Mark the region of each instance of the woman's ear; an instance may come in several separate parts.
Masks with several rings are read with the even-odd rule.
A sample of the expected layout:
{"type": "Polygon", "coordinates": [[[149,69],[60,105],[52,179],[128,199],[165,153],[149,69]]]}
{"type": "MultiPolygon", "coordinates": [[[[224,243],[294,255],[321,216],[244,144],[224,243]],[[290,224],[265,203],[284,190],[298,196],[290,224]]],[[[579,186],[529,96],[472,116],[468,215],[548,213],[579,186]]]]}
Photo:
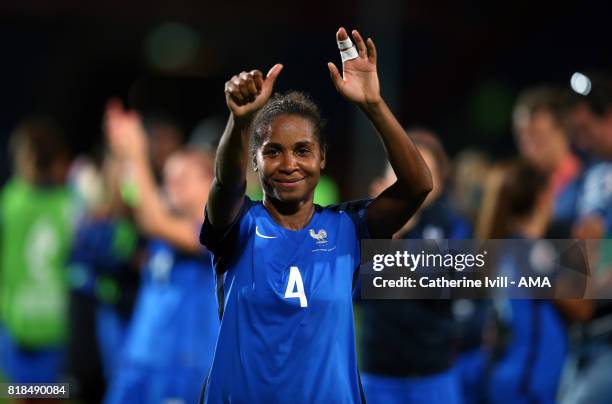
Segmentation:
{"type": "Polygon", "coordinates": [[[252,165],[253,171],[258,172],[257,158],[256,153],[253,153],[252,156],[252,165]]]}

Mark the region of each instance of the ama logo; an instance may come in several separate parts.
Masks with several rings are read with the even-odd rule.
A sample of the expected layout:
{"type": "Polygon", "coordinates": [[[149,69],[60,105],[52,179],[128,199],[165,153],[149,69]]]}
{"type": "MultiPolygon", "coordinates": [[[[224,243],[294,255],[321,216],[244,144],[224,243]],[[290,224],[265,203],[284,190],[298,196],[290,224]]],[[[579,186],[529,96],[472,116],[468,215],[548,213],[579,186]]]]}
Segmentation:
{"type": "Polygon", "coordinates": [[[551,289],[551,282],[547,276],[541,277],[526,277],[522,276],[519,282],[519,287],[525,287],[529,288],[531,287],[542,288],[546,287],[551,289]]]}

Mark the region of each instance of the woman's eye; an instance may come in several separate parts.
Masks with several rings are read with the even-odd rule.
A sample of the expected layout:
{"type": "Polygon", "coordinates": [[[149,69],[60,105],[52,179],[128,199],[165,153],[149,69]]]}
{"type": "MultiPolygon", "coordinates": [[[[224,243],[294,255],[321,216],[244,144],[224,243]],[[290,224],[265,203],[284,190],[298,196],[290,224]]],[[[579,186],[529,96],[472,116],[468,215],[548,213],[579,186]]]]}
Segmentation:
{"type": "Polygon", "coordinates": [[[280,151],[275,149],[269,149],[271,150],[267,150],[262,153],[266,156],[272,157],[277,156],[280,154],[280,151]]]}
{"type": "Polygon", "coordinates": [[[302,149],[298,149],[297,154],[301,156],[305,156],[310,154],[310,149],[304,148],[300,148],[302,149]]]}

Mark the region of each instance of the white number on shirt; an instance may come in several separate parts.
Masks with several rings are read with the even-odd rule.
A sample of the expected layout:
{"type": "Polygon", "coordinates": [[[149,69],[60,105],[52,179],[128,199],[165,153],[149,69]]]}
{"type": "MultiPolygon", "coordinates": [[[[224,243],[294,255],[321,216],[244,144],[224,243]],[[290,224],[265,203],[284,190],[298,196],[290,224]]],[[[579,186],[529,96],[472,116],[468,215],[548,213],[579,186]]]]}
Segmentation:
{"type": "Polygon", "coordinates": [[[300,302],[300,307],[308,307],[307,299],[305,295],[303,283],[301,275],[297,266],[293,266],[290,268],[290,272],[286,290],[284,297],[287,298],[299,298],[300,302]]]}

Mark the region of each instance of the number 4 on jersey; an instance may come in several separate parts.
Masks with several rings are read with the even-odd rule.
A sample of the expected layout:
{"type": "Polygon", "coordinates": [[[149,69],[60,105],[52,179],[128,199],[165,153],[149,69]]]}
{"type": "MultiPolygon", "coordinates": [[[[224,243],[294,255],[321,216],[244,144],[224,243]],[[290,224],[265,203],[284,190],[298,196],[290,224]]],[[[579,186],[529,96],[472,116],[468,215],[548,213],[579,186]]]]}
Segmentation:
{"type": "Polygon", "coordinates": [[[305,295],[303,283],[301,275],[297,266],[293,266],[290,268],[290,272],[286,290],[284,297],[287,298],[299,298],[300,302],[300,307],[308,307],[307,299],[305,295]]]}

